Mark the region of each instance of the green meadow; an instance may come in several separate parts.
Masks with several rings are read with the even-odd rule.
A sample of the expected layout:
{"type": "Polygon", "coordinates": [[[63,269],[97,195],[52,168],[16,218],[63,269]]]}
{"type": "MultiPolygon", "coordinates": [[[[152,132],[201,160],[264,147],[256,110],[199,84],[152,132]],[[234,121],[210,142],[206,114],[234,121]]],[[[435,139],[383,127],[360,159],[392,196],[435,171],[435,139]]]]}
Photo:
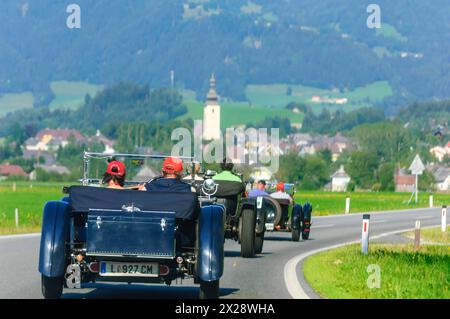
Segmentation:
{"type": "Polygon", "coordinates": [[[387,81],[381,81],[351,90],[341,92],[337,90],[328,90],[299,85],[276,84],[266,85],[248,85],[246,89],[246,95],[251,104],[265,106],[280,108],[284,107],[291,102],[300,102],[311,106],[315,112],[320,112],[324,107],[333,110],[342,109],[347,111],[351,111],[362,107],[369,106],[393,94],[392,88],[387,81]],[[348,98],[348,103],[343,105],[316,103],[311,102],[311,98],[316,95],[333,98],[348,98]],[[292,92],[288,96],[288,87],[292,92]]]}
{"type": "MultiPolygon", "coordinates": [[[[292,123],[302,123],[304,114],[300,113],[295,113],[287,109],[279,109],[257,106],[252,106],[244,102],[222,102],[221,105],[221,125],[222,129],[249,124],[256,124],[263,121],[267,117],[273,118],[274,117],[289,118],[292,123]]],[[[201,120],[203,117],[203,110],[204,104],[196,101],[186,101],[185,103],[188,109],[187,113],[180,117],[180,119],[189,118],[196,120],[201,120]]]]}
{"type": "Polygon", "coordinates": [[[59,109],[75,109],[81,106],[84,102],[86,94],[89,94],[93,98],[104,86],[91,84],[83,82],[56,81],[51,83],[50,87],[55,97],[48,107],[52,110],[59,109]]]}
{"type": "Polygon", "coordinates": [[[34,98],[32,92],[23,92],[25,93],[12,94],[8,94],[0,95],[0,116],[4,116],[8,113],[16,111],[23,109],[28,109],[33,107],[34,102],[34,98]]]}

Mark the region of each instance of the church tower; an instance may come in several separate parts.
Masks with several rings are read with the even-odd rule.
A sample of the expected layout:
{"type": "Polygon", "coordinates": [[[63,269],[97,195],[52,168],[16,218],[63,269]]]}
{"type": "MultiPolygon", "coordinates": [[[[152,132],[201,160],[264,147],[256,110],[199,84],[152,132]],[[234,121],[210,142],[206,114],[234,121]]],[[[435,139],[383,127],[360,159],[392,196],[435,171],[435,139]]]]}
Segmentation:
{"type": "Polygon", "coordinates": [[[218,98],[216,90],[216,81],[213,73],[210,80],[210,87],[209,91],[207,95],[207,99],[204,107],[203,122],[203,140],[213,140],[220,139],[220,106],[218,102],[218,98]]]}

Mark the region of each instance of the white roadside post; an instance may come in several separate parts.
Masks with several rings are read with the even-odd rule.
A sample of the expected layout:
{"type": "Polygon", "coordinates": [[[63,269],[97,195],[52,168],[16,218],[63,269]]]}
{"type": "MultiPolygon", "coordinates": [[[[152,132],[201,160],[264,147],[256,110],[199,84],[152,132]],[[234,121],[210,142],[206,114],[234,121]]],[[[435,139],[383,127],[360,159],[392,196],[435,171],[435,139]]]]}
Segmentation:
{"type": "Polygon", "coordinates": [[[348,195],[346,198],[345,210],[345,214],[349,214],[350,210],[350,198],[348,195]]]}
{"type": "Polygon", "coordinates": [[[12,189],[14,193],[15,191],[16,193],[16,184],[14,181],[12,189]]]}
{"type": "Polygon", "coordinates": [[[442,206],[441,217],[441,228],[442,232],[446,232],[446,224],[447,206],[445,205],[442,206]]]}
{"type": "Polygon", "coordinates": [[[433,206],[433,195],[434,194],[430,193],[429,202],[429,207],[432,208],[433,206]]]}
{"type": "Polygon", "coordinates": [[[361,249],[363,254],[367,254],[368,253],[369,241],[369,233],[370,219],[370,215],[368,214],[364,214],[363,217],[362,228],[362,232],[361,249]]]}
{"type": "Polygon", "coordinates": [[[419,250],[420,246],[420,220],[417,220],[415,226],[415,233],[414,246],[414,250],[417,251],[419,250]]]}
{"type": "Polygon", "coordinates": [[[19,227],[19,212],[18,208],[15,208],[15,224],[16,228],[19,227]]]}

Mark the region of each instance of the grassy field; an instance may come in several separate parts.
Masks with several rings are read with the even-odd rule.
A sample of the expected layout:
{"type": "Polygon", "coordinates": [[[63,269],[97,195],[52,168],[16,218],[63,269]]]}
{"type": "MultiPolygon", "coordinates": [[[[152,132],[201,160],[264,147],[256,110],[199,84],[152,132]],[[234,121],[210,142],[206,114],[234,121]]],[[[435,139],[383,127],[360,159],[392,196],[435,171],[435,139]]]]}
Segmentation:
{"type": "MultiPolygon", "coordinates": [[[[407,204],[411,194],[409,193],[364,192],[348,193],[350,197],[350,212],[355,213],[376,211],[409,209],[423,207],[429,207],[429,194],[425,193],[419,193],[418,204],[413,203],[407,204]]],[[[334,214],[343,214],[345,211],[345,204],[347,193],[338,193],[319,191],[305,191],[301,190],[296,193],[295,198],[297,202],[303,203],[309,201],[313,207],[313,215],[316,216],[334,214]]],[[[450,201],[450,194],[434,194],[434,205],[437,207],[444,205],[448,205],[450,201]]]]}
{"type": "MultiPolygon", "coordinates": [[[[448,225],[446,233],[442,232],[441,227],[435,228],[433,228],[421,229],[420,234],[421,242],[425,241],[435,243],[450,244],[450,228],[448,225]]],[[[404,235],[409,238],[414,238],[414,232],[408,232],[404,235]]]]}
{"type": "Polygon", "coordinates": [[[351,91],[343,92],[321,89],[299,85],[276,84],[268,85],[248,85],[246,89],[246,98],[254,105],[267,106],[281,108],[285,107],[289,103],[294,101],[301,102],[312,106],[314,111],[320,112],[325,107],[331,110],[343,109],[349,111],[366,106],[370,106],[373,103],[393,94],[392,89],[387,81],[379,81],[351,91]],[[315,95],[326,96],[333,98],[348,98],[349,102],[344,105],[340,105],[316,103],[311,103],[311,97],[315,95]],[[292,94],[288,97],[287,90],[289,86],[292,90],[292,94]]]}
{"type": "Polygon", "coordinates": [[[0,234],[5,234],[24,233],[40,231],[42,216],[42,211],[46,201],[59,199],[63,197],[62,190],[62,184],[38,183],[18,182],[16,188],[16,192],[13,192],[12,183],[0,183],[0,234]],[[15,228],[15,208],[19,208],[19,228],[15,228]]]}
{"type": "Polygon", "coordinates": [[[86,94],[90,94],[91,97],[94,97],[103,87],[99,85],[90,84],[85,82],[75,82],[61,81],[51,82],[51,89],[55,96],[55,99],[50,103],[49,107],[51,110],[58,109],[76,109],[84,103],[84,99],[86,94]]]}
{"type": "Polygon", "coordinates": [[[445,246],[423,246],[419,252],[414,252],[412,245],[385,245],[375,244],[370,246],[369,255],[362,255],[360,251],[360,245],[353,245],[328,251],[311,256],[305,261],[303,269],[307,282],[323,297],[333,299],[346,299],[350,298],[365,299],[446,299],[450,298],[450,274],[449,270],[450,262],[450,248],[445,246]],[[376,265],[380,267],[380,288],[369,288],[368,284],[369,276],[373,274],[373,270],[368,272],[368,265],[376,265]]]}
{"type": "MultiPolygon", "coordinates": [[[[301,113],[295,113],[287,109],[279,109],[264,107],[251,106],[247,103],[243,102],[223,102],[221,105],[221,125],[222,129],[248,124],[255,124],[262,121],[267,117],[274,117],[289,118],[292,123],[302,123],[304,115],[301,113]]],[[[199,120],[203,118],[203,108],[204,104],[199,102],[190,100],[185,102],[189,112],[185,114],[179,119],[190,118],[195,120],[199,120]]]]}
{"type": "Polygon", "coordinates": [[[13,112],[18,110],[31,108],[33,107],[34,99],[32,92],[25,92],[18,94],[8,94],[0,95],[0,116],[3,116],[10,112],[13,112]]]}

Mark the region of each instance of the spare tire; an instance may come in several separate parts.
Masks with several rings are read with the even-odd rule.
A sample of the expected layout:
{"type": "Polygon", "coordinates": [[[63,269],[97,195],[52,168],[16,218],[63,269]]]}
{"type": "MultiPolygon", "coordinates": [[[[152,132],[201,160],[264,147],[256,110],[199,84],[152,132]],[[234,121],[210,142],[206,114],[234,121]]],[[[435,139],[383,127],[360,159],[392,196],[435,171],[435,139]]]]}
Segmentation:
{"type": "Polygon", "coordinates": [[[274,225],[275,226],[279,225],[282,215],[282,209],[278,201],[275,199],[269,196],[265,196],[263,199],[263,210],[264,208],[266,215],[269,210],[273,210],[275,214],[274,225]]]}

